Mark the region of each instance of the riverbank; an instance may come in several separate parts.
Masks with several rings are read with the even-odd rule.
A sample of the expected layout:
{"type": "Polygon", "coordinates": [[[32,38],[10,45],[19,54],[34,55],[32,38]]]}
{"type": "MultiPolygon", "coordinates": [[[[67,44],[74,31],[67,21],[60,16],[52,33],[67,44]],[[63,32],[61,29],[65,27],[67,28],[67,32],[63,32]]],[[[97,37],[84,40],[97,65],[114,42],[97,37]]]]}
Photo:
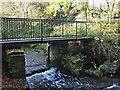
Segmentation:
{"type": "Polygon", "coordinates": [[[28,84],[25,78],[23,79],[24,78],[19,78],[13,77],[15,78],[11,77],[11,75],[8,71],[7,69],[6,71],[4,64],[2,66],[2,90],[27,90],[28,88],[28,84]]]}

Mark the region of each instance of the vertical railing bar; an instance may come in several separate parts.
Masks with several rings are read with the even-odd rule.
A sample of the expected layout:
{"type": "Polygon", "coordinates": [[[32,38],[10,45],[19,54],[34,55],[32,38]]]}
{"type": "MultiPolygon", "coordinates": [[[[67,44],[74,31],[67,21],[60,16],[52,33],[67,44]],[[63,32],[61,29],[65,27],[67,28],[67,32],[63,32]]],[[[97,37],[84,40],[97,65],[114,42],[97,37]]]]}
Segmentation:
{"type": "Polygon", "coordinates": [[[50,24],[48,19],[47,24],[47,29],[46,32],[48,38],[49,36],[49,26],[50,24]]]}
{"type": "Polygon", "coordinates": [[[1,29],[0,40],[3,40],[3,34],[2,36],[3,28],[3,19],[1,17],[0,21],[1,29]]]}
{"type": "MultiPolygon", "coordinates": [[[[48,30],[52,29],[50,27],[50,21],[48,21],[48,30]]],[[[48,37],[50,37],[50,31],[48,31],[48,37]]]]}
{"type": "Polygon", "coordinates": [[[20,19],[20,40],[22,38],[21,34],[22,30],[22,21],[20,19]]]}
{"type": "Polygon", "coordinates": [[[12,39],[15,39],[16,40],[15,36],[16,38],[15,31],[15,27],[14,22],[15,24],[15,19],[12,19],[13,27],[13,32],[12,39]]]}
{"type": "Polygon", "coordinates": [[[12,33],[11,40],[13,37],[13,19],[10,20],[12,25],[11,24],[12,28],[12,33]]]}
{"type": "Polygon", "coordinates": [[[17,23],[18,23],[16,19],[15,18],[14,22],[15,34],[16,36],[15,37],[17,41],[18,29],[17,23]]]}
{"type": "Polygon", "coordinates": [[[33,39],[34,35],[34,32],[33,27],[34,29],[33,23],[34,23],[32,19],[32,35],[31,39],[33,39]]]}
{"type": "Polygon", "coordinates": [[[43,40],[43,20],[41,18],[41,40],[43,40]]]}
{"type": "Polygon", "coordinates": [[[16,37],[17,33],[16,23],[16,19],[14,19],[14,32],[15,40],[17,39],[17,35],[16,37]]]}
{"type": "Polygon", "coordinates": [[[49,30],[48,32],[49,28],[49,21],[47,21],[47,25],[46,34],[48,38],[49,36],[49,30]]]}
{"type": "MultiPolygon", "coordinates": [[[[6,29],[7,33],[6,35],[5,33],[5,29],[4,31],[5,39],[9,38],[8,37],[9,27],[9,22],[8,24],[9,20],[7,22],[7,19],[5,20],[7,24],[7,29],[6,27],[7,31],[6,29]]],[[[6,26],[1,27],[4,28],[6,26]]],[[[4,23],[3,24],[4,26],[4,23]]]]}
{"type": "Polygon", "coordinates": [[[45,20],[44,30],[43,28],[44,32],[44,34],[43,34],[45,37],[46,39],[46,31],[47,27],[46,29],[47,23],[45,20]]]}
{"type": "Polygon", "coordinates": [[[65,37],[63,35],[64,33],[63,22],[61,22],[62,26],[62,37],[65,37]]]}
{"type": "Polygon", "coordinates": [[[43,38],[45,38],[45,24],[46,24],[45,20],[43,20],[43,38]]]}
{"type": "Polygon", "coordinates": [[[13,32],[13,31],[12,27],[13,29],[12,22],[10,19],[10,26],[11,28],[10,33],[11,31],[10,40],[12,38],[13,32]]]}
{"type": "Polygon", "coordinates": [[[26,39],[28,35],[27,34],[27,19],[25,19],[25,35],[24,39],[26,39]]]}
{"type": "Polygon", "coordinates": [[[74,31],[71,29],[73,29],[72,26],[73,23],[71,22],[70,24],[70,28],[69,33],[72,34],[70,32],[74,31]]]}
{"type": "Polygon", "coordinates": [[[52,32],[50,37],[54,36],[53,35],[54,29],[54,23],[53,25],[52,21],[49,22],[51,22],[51,26],[53,30],[53,32],[52,32]]]}
{"type": "Polygon", "coordinates": [[[20,20],[18,20],[18,34],[17,39],[19,39],[20,29],[20,20]]]}
{"type": "MultiPolygon", "coordinates": [[[[2,19],[2,24],[1,22],[2,26],[2,31],[3,29],[2,34],[2,39],[6,39],[5,28],[6,29],[5,27],[4,29],[5,25],[5,19],[2,19]]],[[[9,29],[6,30],[8,32],[7,30],[9,29]]]]}
{"type": "Polygon", "coordinates": [[[22,28],[22,32],[21,33],[23,32],[23,35],[21,34],[23,36],[21,37],[22,40],[24,37],[23,35],[25,35],[25,33],[23,31],[25,27],[25,20],[24,19],[23,20],[21,20],[22,25],[21,25],[23,28],[22,28]]]}
{"type": "Polygon", "coordinates": [[[17,41],[17,39],[18,31],[17,22],[15,18],[14,23],[15,33],[15,37],[17,41]]]}
{"type": "Polygon", "coordinates": [[[45,38],[45,20],[43,20],[43,27],[42,25],[43,29],[42,32],[43,30],[43,38],[45,38]]]}
{"type": "Polygon", "coordinates": [[[13,23],[14,25],[13,20],[12,18],[11,20],[12,26],[11,24],[12,28],[12,35],[11,39],[13,39],[14,33],[14,28],[13,30],[14,26],[13,23]]]}
{"type": "Polygon", "coordinates": [[[38,38],[40,38],[41,32],[41,26],[40,28],[41,21],[39,19],[38,23],[39,22],[38,26],[39,24],[39,33],[38,38]]]}
{"type": "Polygon", "coordinates": [[[25,39],[27,35],[27,29],[26,31],[27,25],[27,21],[25,17],[24,21],[25,23],[24,22],[25,25],[25,29],[24,27],[25,34],[23,39],[25,39]]]}
{"type": "MultiPolygon", "coordinates": [[[[47,30],[51,30],[51,24],[49,20],[48,23],[48,27],[49,29],[47,30]]],[[[48,37],[50,37],[50,31],[48,31],[48,37]]]]}
{"type": "Polygon", "coordinates": [[[18,32],[17,31],[16,20],[15,18],[14,21],[14,28],[15,40],[17,40],[17,34],[18,32]]]}
{"type": "Polygon", "coordinates": [[[25,19],[26,23],[25,24],[26,28],[25,26],[25,30],[26,36],[25,34],[25,39],[29,37],[28,34],[28,29],[27,31],[28,26],[27,28],[28,21],[27,23],[28,19],[25,19]]]}
{"type": "Polygon", "coordinates": [[[69,27],[69,31],[71,31],[71,23],[70,21],[68,25],[69,27]]]}
{"type": "Polygon", "coordinates": [[[25,39],[29,37],[28,34],[28,19],[24,20],[26,21],[25,25],[26,25],[25,31],[26,31],[25,39]]]}
{"type": "Polygon", "coordinates": [[[45,37],[47,37],[47,21],[44,22],[46,22],[45,25],[45,37]]]}
{"type": "MultiPolygon", "coordinates": [[[[55,36],[55,32],[57,30],[54,30],[54,33],[53,31],[52,37],[55,36]]],[[[53,23],[52,21],[53,25],[54,27],[55,25],[54,21],[53,23]]],[[[55,27],[53,28],[55,29],[55,27]]]]}
{"type": "Polygon", "coordinates": [[[86,27],[86,36],[88,36],[88,27],[87,23],[85,23],[86,27]]]}
{"type": "Polygon", "coordinates": [[[20,33],[20,20],[18,20],[18,39],[20,39],[20,36],[19,38],[20,35],[19,36],[20,33]]]}
{"type": "Polygon", "coordinates": [[[13,27],[13,35],[12,39],[16,40],[15,29],[15,19],[12,19],[13,27]]]}
{"type": "Polygon", "coordinates": [[[31,20],[29,20],[29,39],[31,39],[31,20]]]}
{"type": "Polygon", "coordinates": [[[17,39],[19,39],[19,37],[20,31],[19,33],[20,29],[20,21],[18,19],[17,23],[18,27],[18,31],[17,34],[18,32],[17,39]]]}
{"type": "Polygon", "coordinates": [[[4,31],[5,31],[3,27],[4,27],[4,19],[2,17],[1,22],[1,32],[2,30],[1,34],[1,38],[0,36],[1,40],[4,40],[5,34],[4,36],[4,31]]]}
{"type": "Polygon", "coordinates": [[[18,41],[18,37],[19,31],[18,32],[19,29],[19,24],[18,26],[19,22],[19,20],[18,22],[16,18],[16,22],[17,34],[16,38],[18,41]]]}
{"type": "Polygon", "coordinates": [[[37,39],[37,26],[38,22],[36,20],[35,22],[36,24],[34,25],[36,25],[34,29],[35,33],[34,31],[35,39],[37,39]]]}
{"type": "Polygon", "coordinates": [[[76,23],[76,40],[77,38],[77,21],[76,23]]]}
{"type": "Polygon", "coordinates": [[[43,28],[44,26],[43,31],[43,36],[46,37],[46,21],[44,19],[44,21],[43,28]]]}
{"type": "Polygon", "coordinates": [[[25,19],[25,35],[24,39],[26,39],[28,37],[27,32],[27,19],[25,19]]]}
{"type": "Polygon", "coordinates": [[[36,26],[36,21],[34,19],[34,39],[36,39],[36,29],[35,24],[36,26]]]}
{"type": "Polygon", "coordinates": [[[27,19],[27,38],[30,38],[29,33],[29,19],[27,19]]]}
{"type": "Polygon", "coordinates": [[[24,20],[20,20],[21,26],[20,25],[21,29],[21,33],[22,33],[23,31],[23,35],[21,34],[20,39],[21,38],[22,39],[24,34],[23,30],[24,26],[24,20]]]}
{"type": "Polygon", "coordinates": [[[30,40],[32,37],[32,20],[30,20],[30,40]]]}
{"type": "Polygon", "coordinates": [[[52,34],[54,31],[54,23],[53,25],[52,21],[50,21],[52,29],[53,29],[53,31],[50,36],[50,37],[54,35],[52,34]]]}
{"type": "MultiPolygon", "coordinates": [[[[6,19],[2,19],[1,26],[2,24],[2,33],[0,34],[2,34],[1,38],[3,39],[1,40],[6,39],[5,30],[6,28],[4,28],[5,26],[5,22],[4,24],[5,20],[6,19]]],[[[7,31],[8,30],[6,30],[6,31],[7,31]]]]}
{"type": "Polygon", "coordinates": [[[0,40],[3,40],[3,34],[2,36],[3,28],[3,19],[1,17],[0,21],[1,29],[0,40]]]}
{"type": "Polygon", "coordinates": [[[43,28],[44,26],[43,31],[43,35],[46,39],[46,21],[44,21],[43,28]]]}
{"type": "Polygon", "coordinates": [[[13,32],[12,29],[11,19],[9,22],[9,26],[11,30],[8,31],[10,34],[9,38],[10,37],[11,39],[12,35],[13,32]],[[10,31],[11,32],[9,32],[9,31],[10,31]]]}
{"type": "Polygon", "coordinates": [[[33,19],[33,40],[35,37],[35,33],[34,35],[35,30],[34,25],[35,25],[35,21],[33,19]]]}
{"type": "Polygon", "coordinates": [[[32,22],[32,40],[34,37],[34,19],[32,22]]]}
{"type": "Polygon", "coordinates": [[[25,30],[24,32],[25,28],[25,18],[22,20],[24,21],[21,20],[22,23],[23,22],[23,29],[22,30],[24,34],[22,35],[22,39],[23,39],[25,35],[25,30]]]}
{"type": "Polygon", "coordinates": [[[47,35],[47,21],[45,21],[44,33],[46,39],[47,35]]]}

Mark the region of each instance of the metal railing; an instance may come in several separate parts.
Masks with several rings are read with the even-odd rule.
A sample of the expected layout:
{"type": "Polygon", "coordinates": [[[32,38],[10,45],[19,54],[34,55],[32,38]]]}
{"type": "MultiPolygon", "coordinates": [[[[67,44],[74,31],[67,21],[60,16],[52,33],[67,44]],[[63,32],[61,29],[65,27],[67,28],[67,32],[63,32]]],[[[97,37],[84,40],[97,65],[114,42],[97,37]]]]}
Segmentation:
{"type": "Polygon", "coordinates": [[[95,23],[95,22],[77,21],[63,20],[58,20],[42,19],[37,19],[21,18],[11,18],[1,17],[1,27],[2,35],[0,39],[3,40],[11,40],[28,39],[41,39],[41,40],[45,38],[63,37],[76,37],[76,38],[80,36],[87,36],[88,34],[88,28],[86,28],[87,23],[88,24],[95,23]]]}

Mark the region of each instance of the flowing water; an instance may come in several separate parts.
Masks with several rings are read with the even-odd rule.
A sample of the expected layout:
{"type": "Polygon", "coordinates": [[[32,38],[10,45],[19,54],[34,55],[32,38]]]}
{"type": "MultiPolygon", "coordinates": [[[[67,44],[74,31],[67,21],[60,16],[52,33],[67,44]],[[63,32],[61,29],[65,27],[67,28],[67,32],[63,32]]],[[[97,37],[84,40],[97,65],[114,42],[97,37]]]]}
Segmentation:
{"type": "MultiPolygon", "coordinates": [[[[65,74],[56,69],[56,68],[53,67],[48,70],[44,72],[38,73],[35,74],[27,77],[25,78],[27,79],[30,90],[44,90],[42,89],[47,90],[120,90],[120,83],[119,79],[112,79],[110,80],[112,81],[108,80],[109,82],[106,84],[102,83],[98,84],[94,85],[96,84],[92,84],[86,81],[85,78],[76,78],[65,74]]],[[[91,80],[89,81],[93,83],[93,80],[91,80]]]]}
{"type": "MultiPolygon", "coordinates": [[[[120,90],[120,78],[106,77],[98,78],[86,76],[79,78],[81,77],[77,78],[73,77],[67,74],[65,74],[60,71],[56,68],[55,67],[51,67],[51,68],[42,72],[36,73],[26,77],[27,83],[28,81],[29,89],[32,90],[120,90]]],[[[44,61],[43,56],[39,55],[39,53],[37,53],[32,50],[33,51],[29,50],[26,50],[25,56],[27,61],[25,62],[27,62],[27,66],[32,66],[30,65],[34,63],[28,63],[30,62],[34,62],[36,66],[36,63],[39,63],[39,67],[40,66],[42,61],[44,61]]],[[[42,63],[42,64],[46,64],[47,63],[42,63]]]]}

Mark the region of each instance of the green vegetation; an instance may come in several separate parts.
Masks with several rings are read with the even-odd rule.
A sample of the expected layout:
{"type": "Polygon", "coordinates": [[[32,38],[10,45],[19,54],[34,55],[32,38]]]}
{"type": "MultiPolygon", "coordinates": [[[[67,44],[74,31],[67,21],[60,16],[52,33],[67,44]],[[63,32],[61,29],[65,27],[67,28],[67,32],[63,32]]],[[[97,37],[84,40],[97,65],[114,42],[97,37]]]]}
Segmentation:
{"type": "MultiPolygon", "coordinates": [[[[75,3],[74,0],[71,0],[71,3],[66,0],[63,2],[57,1],[59,2],[28,2],[24,3],[20,2],[3,2],[3,12],[1,16],[12,17],[16,17],[16,18],[20,17],[25,18],[35,18],[52,19],[77,20],[92,21],[97,23],[78,24],[78,33],[76,33],[80,36],[91,36],[95,37],[95,41],[91,43],[87,44],[83,42],[70,42],[68,45],[67,52],[68,50],[67,54],[63,54],[62,50],[66,48],[64,48],[56,47],[54,51],[53,50],[55,57],[54,55],[56,65],[59,64],[59,66],[64,66],[65,69],[70,71],[74,74],[78,75],[82,73],[86,73],[92,75],[99,76],[97,77],[102,76],[108,74],[116,74],[118,70],[120,67],[120,46],[118,42],[119,38],[118,28],[119,28],[118,21],[115,20],[111,17],[115,16],[119,16],[120,12],[119,13],[118,6],[116,0],[113,0],[113,2],[109,2],[109,0],[105,0],[107,1],[105,5],[100,5],[100,7],[91,6],[90,7],[88,2],[81,2],[75,3]]],[[[32,36],[31,32],[32,34],[33,32],[36,37],[40,37],[41,33],[40,29],[41,27],[41,23],[36,22],[36,23],[29,22],[25,22],[21,23],[21,28],[14,30],[13,31],[11,26],[9,31],[5,29],[1,31],[6,34],[12,38],[13,33],[16,35],[13,37],[23,37],[32,36]],[[27,28],[23,26],[28,25],[31,24],[31,27],[27,28]],[[29,28],[33,28],[37,30],[31,31],[33,30],[29,30],[29,28]],[[19,35],[15,34],[19,31],[19,35]]],[[[60,36],[61,34],[61,23],[57,23],[53,24],[54,23],[48,24],[50,23],[45,23],[43,24],[44,32],[44,36],[60,36]]],[[[75,30],[77,29],[76,28],[75,24],[70,24],[66,23],[63,27],[64,27],[64,34],[65,36],[76,35],[75,30]]],[[[17,25],[19,23],[13,22],[9,22],[10,26],[14,25],[14,28],[18,28],[17,25]]],[[[46,48],[46,45],[39,45],[35,44],[31,46],[34,47],[39,47],[46,48]]],[[[3,37],[8,37],[6,36],[5,36],[3,33],[3,37]]]]}

